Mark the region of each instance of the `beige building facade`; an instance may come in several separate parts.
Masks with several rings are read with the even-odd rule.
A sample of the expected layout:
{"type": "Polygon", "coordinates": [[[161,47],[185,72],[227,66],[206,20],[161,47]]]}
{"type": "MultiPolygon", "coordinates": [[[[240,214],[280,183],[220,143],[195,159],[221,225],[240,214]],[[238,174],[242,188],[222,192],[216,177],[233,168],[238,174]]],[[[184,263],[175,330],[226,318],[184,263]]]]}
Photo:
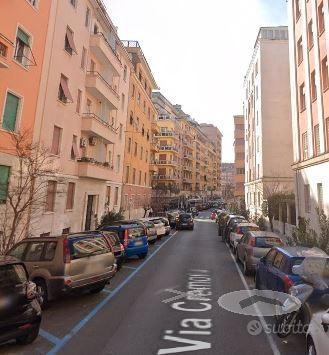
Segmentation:
{"type": "Polygon", "coordinates": [[[328,175],[329,167],[329,88],[328,62],[329,40],[328,32],[329,28],[329,5],[328,0],[303,0],[295,1],[289,0],[288,6],[289,14],[290,61],[291,77],[292,128],[293,132],[293,166],[295,181],[296,215],[310,220],[312,229],[318,230],[319,226],[317,209],[323,210],[328,216],[329,210],[329,179],[328,175]]]}
{"type": "Polygon", "coordinates": [[[244,82],[245,153],[245,196],[246,204],[252,215],[262,214],[263,201],[275,192],[293,192],[292,149],[292,139],[291,116],[289,62],[288,33],[288,27],[262,27],[259,31],[254,48],[253,54],[244,82]]]}
{"type": "Polygon", "coordinates": [[[235,172],[234,185],[234,198],[240,199],[245,197],[244,185],[245,177],[245,138],[244,119],[244,115],[234,115],[234,154],[235,158],[234,165],[235,172]]]}

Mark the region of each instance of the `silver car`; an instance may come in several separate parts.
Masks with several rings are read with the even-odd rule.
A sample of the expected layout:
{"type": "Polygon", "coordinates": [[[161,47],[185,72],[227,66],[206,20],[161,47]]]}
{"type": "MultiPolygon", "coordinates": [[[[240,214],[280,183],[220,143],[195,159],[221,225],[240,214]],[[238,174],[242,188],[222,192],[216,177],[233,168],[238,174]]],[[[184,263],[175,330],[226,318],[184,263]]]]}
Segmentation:
{"type": "Polygon", "coordinates": [[[82,232],[77,234],[64,235],[56,237],[40,237],[24,239],[13,247],[8,254],[21,260],[24,264],[30,277],[30,280],[35,282],[42,290],[42,297],[45,306],[48,301],[61,294],[80,289],[88,289],[93,293],[100,292],[114,275],[117,268],[114,255],[106,238],[101,232],[82,232]]]}
{"type": "Polygon", "coordinates": [[[276,234],[272,232],[262,231],[248,231],[242,238],[238,243],[236,249],[236,260],[243,263],[244,274],[249,275],[254,272],[259,261],[261,257],[265,256],[272,247],[277,246],[283,246],[284,244],[283,240],[276,234]]]}
{"type": "Polygon", "coordinates": [[[162,236],[166,235],[166,231],[165,224],[162,220],[163,217],[152,217],[148,218],[148,220],[154,223],[157,232],[157,236],[159,240],[162,236]]]}
{"type": "Polygon", "coordinates": [[[232,248],[234,252],[239,241],[243,236],[245,234],[249,231],[259,231],[259,226],[253,223],[242,222],[235,225],[233,227],[232,231],[230,232],[229,239],[229,244],[232,248]]]}
{"type": "Polygon", "coordinates": [[[147,235],[148,241],[150,244],[154,244],[156,242],[157,238],[157,232],[155,224],[151,221],[146,218],[142,218],[137,221],[141,221],[147,230],[147,235]]]}

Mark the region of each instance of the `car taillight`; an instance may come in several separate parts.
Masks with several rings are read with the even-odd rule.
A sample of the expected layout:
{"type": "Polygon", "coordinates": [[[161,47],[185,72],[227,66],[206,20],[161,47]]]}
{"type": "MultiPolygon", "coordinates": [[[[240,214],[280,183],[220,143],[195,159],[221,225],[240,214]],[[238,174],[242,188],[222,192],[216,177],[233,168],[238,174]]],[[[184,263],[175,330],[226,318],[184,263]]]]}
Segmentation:
{"type": "Polygon", "coordinates": [[[128,245],[129,233],[127,228],[124,232],[124,244],[123,242],[124,247],[127,247],[128,245]]]}
{"type": "Polygon", "coordinates": [[[70,252],[69,247],[68,240],[66,237],[63,241],[63,259],[64,263],[70,263],[71,259],[70,261],[70,252]]]}
{"type": "Polygon", "coordinates": [[[256,245],[256,239],[255,238],[251,238],[249,242],[249,245],[253,247],[257,246],[256,245]]]}
{"type": "Polygon", "coordinates": [[[285,292],[288,293],[290,288],[294,285],[293,279],[292,281],[288,275],[285,275],[283,279],[285,292]]]}

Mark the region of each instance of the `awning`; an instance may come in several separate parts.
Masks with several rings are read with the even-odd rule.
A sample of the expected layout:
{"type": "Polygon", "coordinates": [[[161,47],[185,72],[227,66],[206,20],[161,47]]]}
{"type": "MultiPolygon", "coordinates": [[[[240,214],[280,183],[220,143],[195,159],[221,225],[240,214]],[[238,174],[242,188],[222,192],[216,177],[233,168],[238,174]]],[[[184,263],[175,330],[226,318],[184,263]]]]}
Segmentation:
{"type": "Polygon", "coordinates": [[[60,84],[65,96],[69,101],[73,102],[73,99],[68,87],[67,82],[67,80],[62,74],[60,84]]]}
{"type": "Polygon", "coordinates": [[[76,53],[77,53],[77,52],[74,41],[73,36],[73,35],[72,31],[68,28],[67,29],[66,34],[68,42],[72,50],[76,53]]]}

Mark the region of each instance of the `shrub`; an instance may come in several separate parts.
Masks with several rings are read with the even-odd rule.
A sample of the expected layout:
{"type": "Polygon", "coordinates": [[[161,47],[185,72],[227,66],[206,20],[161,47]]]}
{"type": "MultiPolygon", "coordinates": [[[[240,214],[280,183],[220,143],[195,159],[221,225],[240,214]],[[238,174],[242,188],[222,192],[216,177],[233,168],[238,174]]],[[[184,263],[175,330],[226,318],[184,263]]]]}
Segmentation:
{"type": "Polygon", "coordinates": [[[115,210],[110,211],[102,216],[100,224],[99,228],[100,227],[110,225],[115,222],[124,218],[123,211],[121,208],[117,213],[115,210]]]}

